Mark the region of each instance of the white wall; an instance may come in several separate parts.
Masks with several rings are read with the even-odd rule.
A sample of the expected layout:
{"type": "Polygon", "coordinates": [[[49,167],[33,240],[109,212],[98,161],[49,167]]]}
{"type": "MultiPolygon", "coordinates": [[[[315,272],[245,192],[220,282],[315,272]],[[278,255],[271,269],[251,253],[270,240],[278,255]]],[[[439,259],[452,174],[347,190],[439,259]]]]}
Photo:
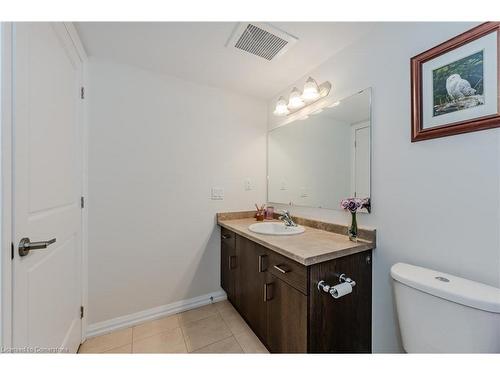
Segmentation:
{"type": "MultiPolygon", "coordinates": [[[[389,273],[390,266],[397,262],[407,262],[440,270],[500,287],[500,183],[500,131],[496,129],[414,143],[410,143],[410,58],[415,55],[476,25],[461,23],[389,24],[385,30],[371,35],[342,51],[308,74],[319,81],[330,80],[333,85],[333,95],[341,98],[367,87],[373,87],[373,102],[372,143],[373,149],[372,182],[373,214],[359,217],[360,225],[375,227],[377,231],[377,248],[374,252],[373,327],[373,351],[378,352],[391,352],[401,350],[389,273]]],[[[349,215],[341,211],[298,208],[292,208],[291,213],[329,221],[348,223],[349,215]]],[[[271,111],[275,101],[274,97],[269,103],[269,128],[276,121],[271,111]]],[[[277,95],[287,95],[295,84],[303,84],[305,77],[277,95]]]]}
{"type": "Polygon", "coordinates": [[[87,91],[89,104],[89,295],[88,318],[91,324],[220,290],[219,283],[219,239],[215,221],[215,212],[252,209],[254,202],[265,202],[266,103],[255,99],[110,62],[91,60],[89,66],[89,87],[87,91]],[[213,201],[209,199],[211,186],[225,188],[225,201],[213,201]],[[244,191],[244,178],[251,178],[254,190],[244,191]]]}

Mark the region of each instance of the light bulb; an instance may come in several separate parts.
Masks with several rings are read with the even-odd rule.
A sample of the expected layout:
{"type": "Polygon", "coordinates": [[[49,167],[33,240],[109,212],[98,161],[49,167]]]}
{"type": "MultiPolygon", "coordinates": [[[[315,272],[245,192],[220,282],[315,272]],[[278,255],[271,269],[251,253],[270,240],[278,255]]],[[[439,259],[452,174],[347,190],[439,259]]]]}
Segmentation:
{"type": "Polygon", "coordinates": [[[278,100],[274,111],[274,115],[279,116],[283,116],[289,114],[289,112],[286,101],[282,95],[278,100]]]}
{"type": "Polygon", "coordinates": [[[311,77],[309,77],[306,82],[304,86],[303,94],[302,95],[302,99],[307,102],[317,100],[320,96],[319,89],[317,84],[315,80],[311,77]]]}
{"type": "Polygon", "coordinates": [[[295,109],[303,107],[305,103],[301,97],[301,93],[299,91],[296,87],[294,87],[290,95],[288,104],[288,108],[291,109],[295,109]]]}

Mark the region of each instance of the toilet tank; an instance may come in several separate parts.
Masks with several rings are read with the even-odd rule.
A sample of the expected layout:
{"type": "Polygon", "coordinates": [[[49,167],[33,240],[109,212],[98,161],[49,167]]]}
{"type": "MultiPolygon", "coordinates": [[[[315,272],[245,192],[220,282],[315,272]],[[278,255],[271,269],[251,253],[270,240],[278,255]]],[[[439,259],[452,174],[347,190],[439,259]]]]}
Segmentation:
{"type": "Polygon", "coordinates": [[[411,353],[500,353],[500,289],[487,285],[437,271],[403,263],[397,263],[391,267],[391,275],[393,279],[396,305],[403,346],[406,352],[411,353]]]}

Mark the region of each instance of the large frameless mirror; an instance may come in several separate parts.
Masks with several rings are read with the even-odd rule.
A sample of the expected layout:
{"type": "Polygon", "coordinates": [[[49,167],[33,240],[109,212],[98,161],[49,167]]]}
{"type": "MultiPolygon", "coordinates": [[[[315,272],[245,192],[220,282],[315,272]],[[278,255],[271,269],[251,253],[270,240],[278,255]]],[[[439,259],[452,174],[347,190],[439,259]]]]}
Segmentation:
{"type": "Polygon", "coordinates": [[[371,162],[371,89],[369,88],[343,99],[333,102],[326,102],[324,107],[302,118],[271,130],[268,134],[268,202],[292,205],[334,209],[341,209],[340,201],[347,197],[370,198],[371,162]]]}

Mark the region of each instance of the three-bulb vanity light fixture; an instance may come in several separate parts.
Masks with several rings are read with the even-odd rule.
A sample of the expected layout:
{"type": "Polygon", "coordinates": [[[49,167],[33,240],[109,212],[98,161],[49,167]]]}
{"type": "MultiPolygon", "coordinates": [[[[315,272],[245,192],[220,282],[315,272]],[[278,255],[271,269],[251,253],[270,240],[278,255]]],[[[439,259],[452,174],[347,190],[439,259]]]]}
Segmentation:
{"type": "Polygon", "coordinates": [[[309,77],[304,85],[303,91],[301,93],[295,86],[289,96],[288,103],[282,95],[278,100],[273,114],[277,116],[285,116],[298,111],[314,103],[328,95],[332,86],[330,82],[326,81],[320,85],[311,77],[309,77]]]}

